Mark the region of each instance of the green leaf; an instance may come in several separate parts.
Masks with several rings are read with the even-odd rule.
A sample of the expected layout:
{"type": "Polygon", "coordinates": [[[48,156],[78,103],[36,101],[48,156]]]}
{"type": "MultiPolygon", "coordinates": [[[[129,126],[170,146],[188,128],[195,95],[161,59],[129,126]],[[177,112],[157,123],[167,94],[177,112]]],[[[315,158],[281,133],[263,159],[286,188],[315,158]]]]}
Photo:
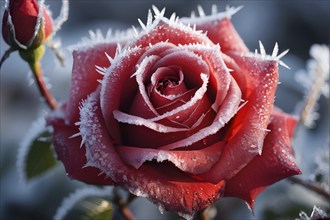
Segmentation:
{"type": "Polygon", "coordinates": [[[111,220],[112,218],[112,214],[113,208],[112,203],[111,203],[107,200],[103,199],[99,197],[86,197],[79,201],[70,208],[62,219],[65,220],[77,219],[86,220],[111,220]]]}
{"type": "Polygon", "coordinates": [[[24,170],[25,176],[27,180],[31,180],[31,179],[39,176],[45,173],[51,169],[54,168],[57,163],[57,161],[54,156],[51,145],[50,139],[51,133],[47,131],[45,131],[42,133],[37,137],[33,140],[28,150],[27,154],[25,158],[25,165],[24,170]]]}
{"type": "Polygon", "coordinates": [[[113,207],[112,209],[112,204],[105,200],[103,200],[98,204],[94,206],[96,207],[92,207],[83,219],[84,220],[111,220],[112,218],[112,213],[113,207]]]}
{"type": "Polygon", "coordinates": [[[69,220],[73,219],[90,220],[111,220],[113,213],[113,206],[110,200],[110,196],[112,191],[112,187],[102,187],[91,186],[87,187],[78,189],[63,200],[61,204],[58,208],[54,217],[54,220],[69,220]]]}

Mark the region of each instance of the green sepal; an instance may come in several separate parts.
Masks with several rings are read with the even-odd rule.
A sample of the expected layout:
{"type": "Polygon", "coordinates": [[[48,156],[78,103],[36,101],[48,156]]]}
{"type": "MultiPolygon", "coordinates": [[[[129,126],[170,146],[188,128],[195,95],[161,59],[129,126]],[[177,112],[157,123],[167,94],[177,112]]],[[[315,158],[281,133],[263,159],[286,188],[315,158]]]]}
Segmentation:
{"type": "Polygon", "coordinates": [[[19,53],[22,59],[29,63],[31,65],[33,65],[41,60],[45,52],[45,47],[44,45],[40,45],[40,46],[36,48],[32,48],[25,50],[19,50],[19,53]]]}

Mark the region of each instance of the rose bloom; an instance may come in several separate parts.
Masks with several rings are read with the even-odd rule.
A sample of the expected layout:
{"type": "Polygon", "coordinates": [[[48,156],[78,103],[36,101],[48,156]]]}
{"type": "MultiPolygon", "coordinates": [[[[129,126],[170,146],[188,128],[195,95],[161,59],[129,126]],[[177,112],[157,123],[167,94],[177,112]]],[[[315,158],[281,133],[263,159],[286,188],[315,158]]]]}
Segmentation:
{"type": "Polygon", "coordinates": [[[300,173],[293,160],[293,151],[289,143],[297,120],[274,107],[274,96],[278,82],[278,65],[281,61],[276,56],[277,50],[272,56],[250,53],[230,22],[230,18],[236,9],[230,9],[223,13],[214,13],[209,16],[177,19],[174,14],[170,19],[164,18],[164,12],[154,8],[155,18],[149,13],[147,24],[141,24],[142,30],[133,34],[129,30],[124,36],[104,38],[96,34],[92,40],[73,52],[73,68],[71,88],[69,100],[47,117],[48,124],[54,128],[53,140],[58,159],[63,162],[68,176],[87,183],[105,185],[112,184],[125,187],[133,194],[147,198],[158,205],[161,210],[173,211],[188,218],[223,197],[237,197],[246,201],[252,209],[257,195],[269,185],[282,179],[300,173]]]}
{"type": "Polygon", "coordinates": [[[3,17],[2,26],[2,32],[3,38],[7,44],[15,48],[27,49],[28,48],[35,48],[41,45],[52,34],[53,26],[53,22],[50,13],[46,7],[42,6],[42,17],[39,10],[41,8],[38,4],[37,0],[8,0],[3,17]],[[38,25],[38,19],[40,23],[38,25]]]}

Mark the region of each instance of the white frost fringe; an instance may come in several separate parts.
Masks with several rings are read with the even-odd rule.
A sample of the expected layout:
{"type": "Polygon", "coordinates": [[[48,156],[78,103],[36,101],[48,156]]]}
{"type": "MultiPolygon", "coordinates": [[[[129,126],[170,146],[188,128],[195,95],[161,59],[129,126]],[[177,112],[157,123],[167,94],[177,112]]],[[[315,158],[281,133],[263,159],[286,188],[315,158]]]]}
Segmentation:
{"type": "Polygon", "coordinates": [[[46,117],[42,116],[40,118],[35,121],[32,125],[31,129],[26,133],[20,144],[18,151],[16,164],[20,180],[24,183],[27,183],[27,179],[25,174],[26,160],[27,155],[30,149],[32,143],[36,137],[37,137],[45,131],[46,131],[50,128],[46,128],[45,118],[46,117]]]}
{"type": "Polygon", "coordinates": [[[56,220],[62,220],[67,214],[79,201],[84,199],[88,197],[96,197],[109,196],[113,187],[106,187],[102,189],[97,187],[91,186],[90,187],[80,188],[75,191],[76,192],[71,193],[68,197],[64,198],[60,206],[59,206],[53,219],[56,220]]]}

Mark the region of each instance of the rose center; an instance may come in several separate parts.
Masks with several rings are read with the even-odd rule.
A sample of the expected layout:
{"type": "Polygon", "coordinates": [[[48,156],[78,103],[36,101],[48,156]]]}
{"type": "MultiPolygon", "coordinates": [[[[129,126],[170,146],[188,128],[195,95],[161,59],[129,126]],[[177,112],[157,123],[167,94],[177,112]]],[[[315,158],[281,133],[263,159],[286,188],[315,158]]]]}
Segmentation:
{"type": "Polygon", "coordinates": [[[158,83],[157,88],[156,86],[157,92],[158,90],[161,94],[165,95],[168,94],[170,89],[178,85],[178,79],[173,77],[169,77],[171,78],[166,78],[162,80],[159,82],[158,83]]]}
{"type": "Polygon", "coordinates": [[[174,66],[170,67],[161,67],[159,68],[152,74],[151,79],[151,83],[148,87],[148,91],[151,95],[152,91],[156,91],[160,94],[164,96],[178,95],[186,91],[187,89],[183,82],[183,78],[184,78],[182,70],[178,67],[174,66]]]}

